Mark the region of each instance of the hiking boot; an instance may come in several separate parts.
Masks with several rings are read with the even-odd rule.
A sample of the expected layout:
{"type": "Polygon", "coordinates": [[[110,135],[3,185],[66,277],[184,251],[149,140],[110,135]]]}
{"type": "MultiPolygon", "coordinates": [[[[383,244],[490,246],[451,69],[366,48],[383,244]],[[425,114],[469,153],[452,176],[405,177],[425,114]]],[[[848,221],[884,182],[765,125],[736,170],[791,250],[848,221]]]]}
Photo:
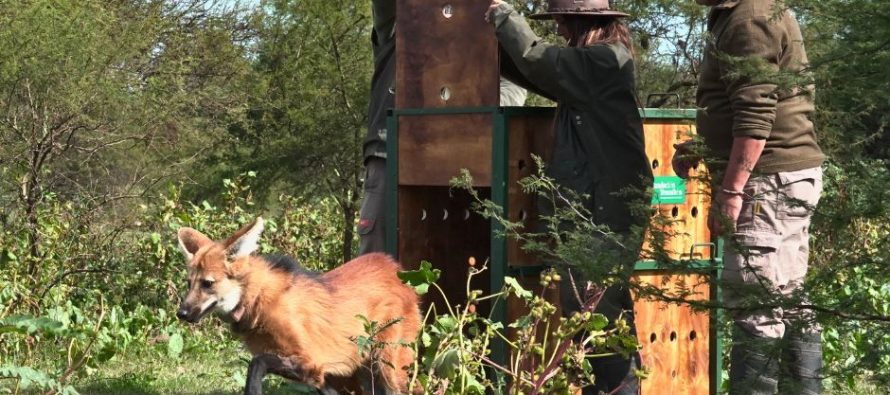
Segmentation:
{"type": "Polygon", "coordinates": [[[736,327],[734,331],[730,359],[730,395],[772,395],[776,393],[779,371],[779,347],[782,339],[774,339],[755,336],[740,328],[736,327]]]}
{"type": "Polygon", "coordinates": [[[779,390],[781,394],[817,395],[822,394],[822,359],[821,336],[819,332],[811,333],[801,333],[797,331],[787,331],[783,340],[782,358],[780,368],[779,390]]]}

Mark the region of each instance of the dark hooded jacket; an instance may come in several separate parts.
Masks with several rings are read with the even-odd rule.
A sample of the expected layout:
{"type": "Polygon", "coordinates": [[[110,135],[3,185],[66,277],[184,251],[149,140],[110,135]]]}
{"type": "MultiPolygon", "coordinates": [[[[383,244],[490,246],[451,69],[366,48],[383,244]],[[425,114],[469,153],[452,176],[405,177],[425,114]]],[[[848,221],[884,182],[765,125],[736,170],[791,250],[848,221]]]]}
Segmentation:
{"type": "Polygon", "coordinates": [[[547,174],[559,184],[591,197],[586,205],[593,214],[596,224],[608,225],[612,231],[626,231],[633,225],[645,225],[647,219],[643,211],[633,209],[647,206],[652,178],[652,173],[645,149],[643,129],[635,94],[634,65],[631,53],[622,44],[596,45],[581,48],[562,47],[545,42],[534,33],[523,18],[510,5],[502,4],[491,14],[502,50],[502,74],[533,91],[559,102],[555,123],[555,140],[547,174]]]}

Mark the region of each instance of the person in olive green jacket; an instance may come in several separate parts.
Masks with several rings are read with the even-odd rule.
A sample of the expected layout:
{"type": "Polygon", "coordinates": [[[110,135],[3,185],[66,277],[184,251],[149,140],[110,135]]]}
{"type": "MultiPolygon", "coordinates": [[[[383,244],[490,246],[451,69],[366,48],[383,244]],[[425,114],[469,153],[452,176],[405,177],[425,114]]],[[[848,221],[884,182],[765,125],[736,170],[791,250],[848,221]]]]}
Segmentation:
{"type": "MultiPolygon", "coordinates": [[[[814,108],[811,82],[784,87],[779,83],[792,75],[806,78],[807,58],[799,25],[789,10],[777,7],[775,0],[696,0],[701,4],[711,6],[708,27],[711,38],[705,49],[700,67],[698,94],[698,131],[715,161],[709,169],[713,177],[712,231],[726,238],[723,276],[724,300],[730,309],[734,324],[730,368],[730,394],[774,394],[821,394],[821,331],[811,311],[797,307],[808,304],[802,287],[808,268],[810,218],[820,197],[824,156],[818,144],[812,119],[814,108]]],[[[683,178],[700,158],[693,141],[678,145],[673,164],[676,173],[683,178]]]]}
{"type": "MultiPolygon", "coordinates": [[[[629,32],[620,18],[628,15],[609,9],[608,0],[550,0],[548,11],[531,18],[555,18],[560,35],[567,40],[567,48],[545,42],[534,33],[520,14],[500,0],[493,0],[485,18],[492,23],[503,52],[512,63],[504,65],[501,72],[514,68],[520,75],[507,75],[530,90],[556,100],[558,104],[555,122],[555,138],[551,159],[546,168],[547,174],[562,186],[589,197],[584,202],[595,224],[608,226],[624,243],[602,243],[609,250],[601,253],[615,260],[627,281],[642,246],[642,235],[648,220],[645,210],[636,210],[649,204],[652,173],[645,151],[644,137],[635,92],[633,51],[629,32]]],[[[592,359],[596,385],[584,388],[583,394],[608,393],[637,394],[640,384],[632,369],[640,361],[637,354],[628,360],[619,356],[592,359]]],[[[603,314],[612,321],[622,316],[633,327],[633,303],[627,286],[617,285],[608,288],[594,310],[603,314]]],[[[570,265],[560,284],[564,315],[572,315],[589,302],[576,297],[585,295],[589,280],[602,280],[583,278],[581,271],[570,265]]]]}

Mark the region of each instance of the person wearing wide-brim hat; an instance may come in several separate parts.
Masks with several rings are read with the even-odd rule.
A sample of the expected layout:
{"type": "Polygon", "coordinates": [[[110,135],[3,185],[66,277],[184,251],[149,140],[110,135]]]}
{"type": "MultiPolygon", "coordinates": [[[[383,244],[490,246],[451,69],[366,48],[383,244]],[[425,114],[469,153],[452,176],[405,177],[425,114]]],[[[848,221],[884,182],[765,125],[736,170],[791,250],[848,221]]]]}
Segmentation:
{"type": "MultiPolygon", "coordinates": [[[[651,166],[645,152],[644,136],[635,93],[633,50],[629,31],[621,20],[629,15],[610,9],[608,0],[551,0],[546,12],[530,16],[537,19],[552,18],[558,23],[557,31],[566,41],[566,47],[545,42],[533,32],[522,16],[509,5],[499,0],[493,0],[484,17],[493,24],[502,50],[502,73],[532,91],[557,101],[553,147],[550,161],[545,167],[547,174],[560,185],[586,197],[583,203],[595,225],[606,225],[616,237],[595,238],[588,250],[595,256],[585,262],[565,262],[558,266],[564,274],[560,283],[562,309],[568,316],[592,304],[585,294],[589,282],[610,285],[594,309],[613,322],[623,317],[633,330],[633,304],[627,284],[642,246],[642,236],[648,223],[649,188],[652,182],[651,166]]],[[[590,359],[596,383],[584,388],[583,394],[609,393],[637,394],[640,380],[633,374],[640,357],[633,351],[629,360],[619,356],[590,359]]],[[[546,202],[538,209],[545,213],[553,210],[553,203],[546,202]]],[[[593,353],[608,353],[615,350],[599,349],[593,353]]]]}

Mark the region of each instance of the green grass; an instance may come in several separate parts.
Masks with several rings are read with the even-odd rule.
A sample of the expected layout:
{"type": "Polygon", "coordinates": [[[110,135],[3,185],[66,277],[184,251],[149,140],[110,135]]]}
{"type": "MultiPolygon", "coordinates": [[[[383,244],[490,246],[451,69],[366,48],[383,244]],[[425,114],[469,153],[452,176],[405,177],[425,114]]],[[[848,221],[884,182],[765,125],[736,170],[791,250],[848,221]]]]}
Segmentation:
{"type": "MultiPolygon", "coordinates": [[[[217,351],[187,351],[178,358],[170,358],[155,352],[144,352],[133,355],[119,355],[101,366],[99,370],[75,383],[76,388],[82,395],[161,395],[171,394],[194,395],[234,395],[243,393],[243,382],[247,367],[247,352],[232,349],[217,351]]],[[[306,387],[285,381],[277,377],[269,375],[265,380],[264,394],[315,394],[306,387]]]]}
{"type": "Polygon", "coordinates": [[[867,382],[864,380],[860,380],[854,383],[854,388],[845,388],[829,390],[824,392],[825,395],[883,395],[888,393],[888,388],[879,388],[876,384],[867,382]]]}
{"type": "MultiPolygon", "coordinates": [[[[249,354],[238,346],[237,342],[227,343],[223,346],[216,349],[202,349],[195,346],[188,348],[177,358],[171,358],[157,348],[147,347],[139,351],[133,351],[116,356],[91,374],[81,378],[73,384],[82,395],[165,395],[170,394],[193,395],[239,395],[243,393],[244,378],[247,368],[249,354]]],[[[276,395],[291,394],[315,394],[316,392],[305,386],[289,382],[271,374],[264,381],[264,394],[276,395]]],[[[862,380],[854,384],[854,389],[837,389],[826,391],[825,395],[883,395],[887,391],[862,380]]]]}

